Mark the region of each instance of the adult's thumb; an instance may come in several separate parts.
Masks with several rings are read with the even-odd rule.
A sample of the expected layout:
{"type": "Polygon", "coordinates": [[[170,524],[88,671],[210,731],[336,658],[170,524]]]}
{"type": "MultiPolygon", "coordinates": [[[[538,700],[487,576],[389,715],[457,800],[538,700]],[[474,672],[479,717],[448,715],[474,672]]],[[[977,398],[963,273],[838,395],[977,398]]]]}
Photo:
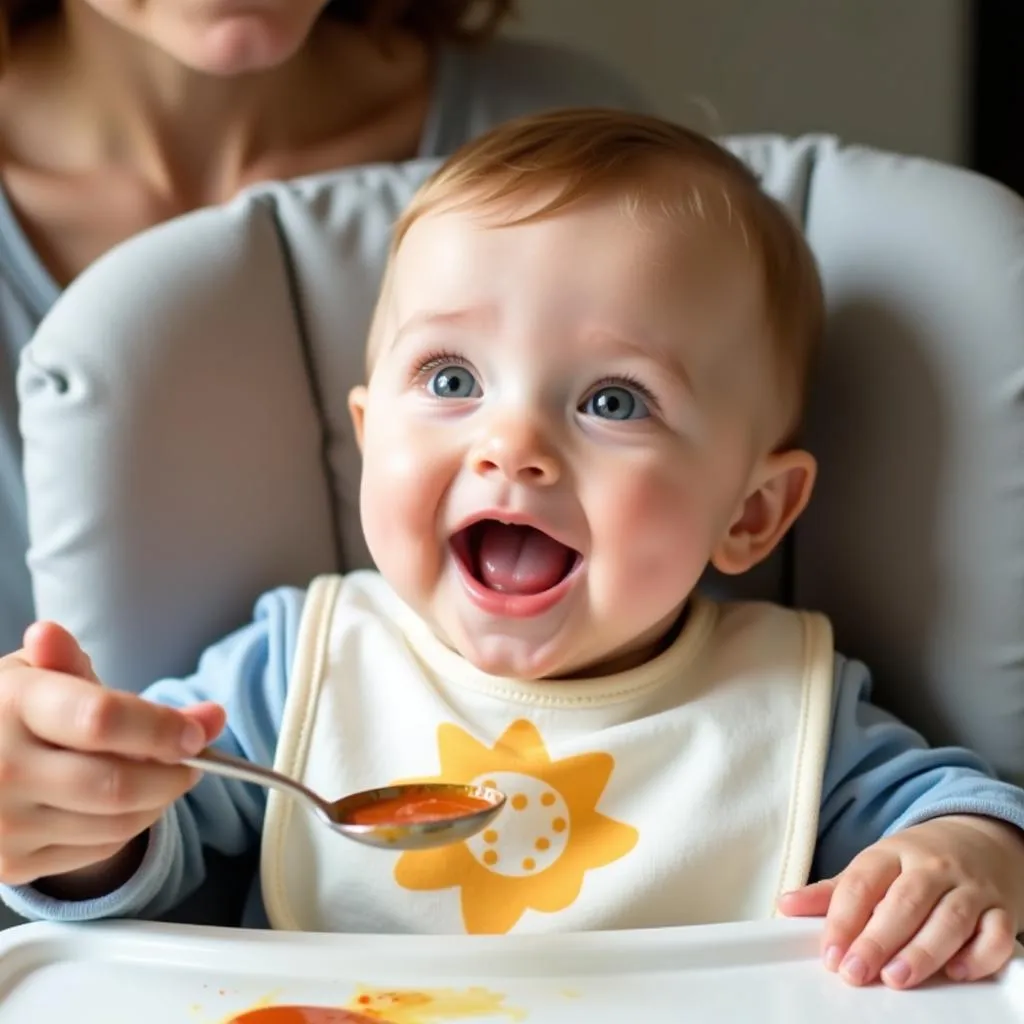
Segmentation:
{"type": "Polygon", "coordinates": [[[180,709],[182,714],[188,718],[201,729],[204,738],[203,747],[213,743],[222,732],[226,723],[226,711],[221,705],[211,702],[205,702],[185,707],[180,709]]]}
{"type": "Polygon", "coordinates": [[[98,682],[90,659],[74,637],[62,627],[52,622],[38,622],[29,627],[24,636],[23,656],[32,667],[63,673],[98,682]]]}

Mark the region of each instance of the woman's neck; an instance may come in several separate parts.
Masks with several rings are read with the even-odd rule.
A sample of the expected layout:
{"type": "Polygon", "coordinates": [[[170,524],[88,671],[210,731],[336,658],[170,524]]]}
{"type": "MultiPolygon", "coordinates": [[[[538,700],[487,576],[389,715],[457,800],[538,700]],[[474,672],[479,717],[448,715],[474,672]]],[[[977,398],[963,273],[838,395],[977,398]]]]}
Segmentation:
{"type": "Polygon", "coordinates": [[[153,190],[186,208],[224,200],[252,181],[300,174],[347,163],[400,158],[413,152],[429,94],[430,67],[426,50],[414,39],[395,39],[384,53],[368,36],[326,19],[317,24],[302,47],[285,62],[268,70],[223,77],[191,70],[151,44],[107,20],[82,0],[67,0],[64,18],[40,25],[12,48],[10,92],[21,94],[22,132],[13,124],[10,129],[34,150],[33,125],[49,122],[45,135],[54,166],[67,170],[97,168],[112,164],[129,168],[153,190]],[[25,117],[25,103],[42,104],[43,118],[25,117]],[[405,116],[400,124],[391,124],[397,112],[405,116]]]}

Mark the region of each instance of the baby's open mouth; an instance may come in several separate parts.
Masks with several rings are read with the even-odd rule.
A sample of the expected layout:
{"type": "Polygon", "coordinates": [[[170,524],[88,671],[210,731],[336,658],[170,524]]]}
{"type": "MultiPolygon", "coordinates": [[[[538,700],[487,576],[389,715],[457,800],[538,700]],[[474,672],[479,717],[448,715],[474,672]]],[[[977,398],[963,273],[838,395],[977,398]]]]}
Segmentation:
{"type": "Polygon", "coordinates": [[[468,573],[481,585],[496,592],[512,595],[536,595],[546,592],[561,583],[581,561],[580,553],[556,540],[541,530],[528,525],[508,524],[492,519],[483,519],[457,532],[451,539],[452,549],[468,573]]]}

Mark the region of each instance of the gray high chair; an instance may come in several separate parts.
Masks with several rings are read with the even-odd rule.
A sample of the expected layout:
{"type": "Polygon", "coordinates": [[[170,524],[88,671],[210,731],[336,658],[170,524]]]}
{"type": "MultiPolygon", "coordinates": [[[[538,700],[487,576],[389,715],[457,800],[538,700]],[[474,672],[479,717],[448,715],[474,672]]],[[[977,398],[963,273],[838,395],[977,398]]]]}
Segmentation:
{"type": "MultiPolygon", "coordinates": [[[[161,675],[189,672],[201,647],[246,620],[262,590],[368,562],[357,519],[358,457],[346,411],[346,393],[362,376],[364,343],[391,223],[433,164],[362,168],[248,192],[224,208],[199,212],[136,237],[101,260],[68,289],[27,350],[20,377],[33,572],[39,615],[63,622],[81,638],[106,682],[136,691],[161,675]]],[[[955,741],[976,748],[1008,779],[1024,782],[1024,202],[1004,189],[965,171],[814,138],[756,137],[730,142],[802,223],[823,269],[829,308],[827,347],[813,396],[806,441],[822,460],[817,495],[782,552],[744,580],[709,580],[714,589],[821,609],[835,622],[839,650],[867,661],[876,676],[876,698],[937,743],[955,741]]]]}

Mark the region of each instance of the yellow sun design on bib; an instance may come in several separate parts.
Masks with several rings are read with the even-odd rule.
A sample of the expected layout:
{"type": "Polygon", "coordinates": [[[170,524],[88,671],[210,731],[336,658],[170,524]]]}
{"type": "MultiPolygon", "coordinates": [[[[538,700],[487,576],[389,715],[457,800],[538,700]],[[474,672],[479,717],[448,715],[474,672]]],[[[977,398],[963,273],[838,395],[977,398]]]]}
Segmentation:
{"type": "Polygon", "coordinates": [[[469,934],[502,934],[508,932],[528,909],[552,914],[570,907],[580,894],[585,872],[611,864],[631,852],[638,840],[638,831],[595,810],[613,769],[615,760],[607,753],[587,753],[552,762],[537,728],[521,719],[510,726],[490,749],[456,726],[442,723],[437,732],[441,771],[438,777],[416,781],[446,781],[497,787],[509,796],[506,807],[488,830],[459,845],[402,854],[395,867],[395,879],[403,888],[422,892],[460,887],[463,922],[469,934]]]}

